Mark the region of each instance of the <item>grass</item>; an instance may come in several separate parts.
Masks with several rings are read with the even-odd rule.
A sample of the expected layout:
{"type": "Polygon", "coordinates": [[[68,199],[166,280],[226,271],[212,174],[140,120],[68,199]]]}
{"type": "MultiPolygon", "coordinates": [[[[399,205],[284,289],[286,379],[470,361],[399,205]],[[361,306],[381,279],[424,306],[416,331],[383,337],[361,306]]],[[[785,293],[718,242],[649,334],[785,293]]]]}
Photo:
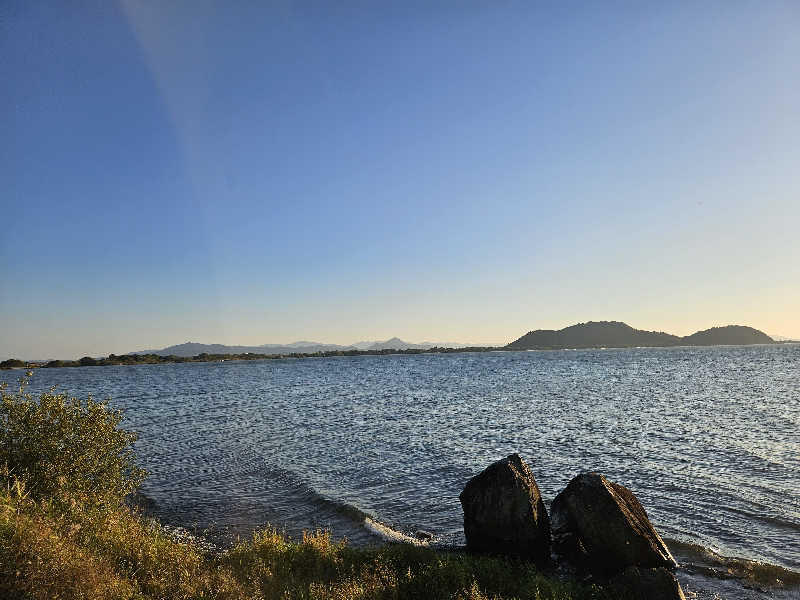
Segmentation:
{"type": "Polygon", "coordinates": [[[262,530],[223,553],[209,554],[191,542],[175,541],[158,523],[124,507],[110,508],[77,500],[69,505],[28,498],[22,485],[13,484],[0,491],[0,597],[12,599],[238,599],[350,599],[459,598],[474,600],[493,598],[516,598],[574,600],[605,599],[601,589],[554,581],[529,564],[510,560],[439,551],[407,545],[391,545],[375,548],[355,548],[342,541],[333,541],[328,532],[306,533],[301,540],[293,541],[273,529],[262,530]]]}
{"type": "Polygon", "coordinates": [[[24,377],[17,392],[0,385],[0,597],[8,600],[241,599],[471,599],[602,600],[608,597],[602,589],[561,582],[540,573],[532,564],[501,558],[483,557],[405,545],[359,548],[332,539],[327,531],[315,531],[293,541],[272,528],[257,531],[252,538],[222,552],[209,552],[205,544],[177,539],[155,521],[125,506],[124,499],[145,474],[134,466],[130,445],[136,436],[119,428],[121,413],[90,399],[84,403],[51,390],[37,399],[26,393],[24,377]]]}

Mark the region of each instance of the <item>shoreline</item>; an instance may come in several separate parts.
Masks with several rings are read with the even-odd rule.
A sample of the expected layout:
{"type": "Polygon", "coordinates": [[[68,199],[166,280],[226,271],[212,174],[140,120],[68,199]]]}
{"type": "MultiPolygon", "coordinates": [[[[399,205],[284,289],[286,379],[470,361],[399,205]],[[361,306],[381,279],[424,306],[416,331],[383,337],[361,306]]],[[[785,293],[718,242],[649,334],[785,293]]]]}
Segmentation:
{"type": "Polygon", "coordinates": [[[454,348],[435,347],[428,349],[345,350],[340,350],[310,353],[256,354],[252,353],[234,354],[210,354],[204,353],[187,357],[173,355],[143,354],[111,355],[103,358],[84,357],[77,360],[21,361],[23,365],[0,366],[0,370],[35,368],[52,368],[94,366],[126,366],[148,364],[206,363],[215,362],[297,359],[366,356],[430,354],[468,353],[498,351],[503,349],[495,347],[476,347],[454,348]]]}
{"type": "MultiPolygon", "coordinates": [[[[699,600],[713,600],[727,595],[719,596],[720,592],[735,594],[735,598],[752,597],[739,595],[741,591],[752,592],[772,598],[792,600],[800,593],[800,571],[767,562],[736,556],[724,556],[700,544],[665,538],[668,547],[679,562],[675,574],[683,587],[699,600]]],[[[438,555],[473,555],[464,544],[454,544],[436,540],[435,535],[429,538],[391,526],[371,517],[365,517],[363,526],[373,536],[374,542],[357,541],[337,536],[334,529],[324,529],[335,540],[346,540],[347,545],[359,550],[376,550],[386,546],[405,545],[428,549],[438,555]]],[[[204,551],[214,556],[221,556],[233,550],[241,540],[236,541],[191,528],[184,524],[165,524],[155,511],[145,511],[144,515],[170,538],[179,543],[193,543],[204,551]]],[[[568,571],[558,567],[554,560],[552,570],[541,571],[547,576],[563,582],[575,580],[568,571]]],[[[268,522],[258,527],[254,527],[251,535],[263,530],[273,530],[275,526],[268,522]]],[[[300,543],[300,539],[284,534],[290,543],[300,543]]]]}
{"type": "Polygon", "coordinates": [[[457,348],[437,347],[422,349],[345,350],[304,353],[257,354],[252,353],[234,354],[200,354],[188,357],[172,355],[144,354],[110,355],[102,358],[85,357],[76,360],[62,359],[25,361],[18,359],[10,359],[0,362],[0,372],[21,369],[52,368],[67,368],[91,366],[127,366],[157,364],[203,363],[293,359],[329,358],[342,357],[470,353],[505,352],[551,352],[558,351],[660,349],[774,346],[789,346],[800,345],[800,341],[776,341],[772,343],[645,346],[623,345],[559,346],[522,349],[503,347],[471,347],[457,348]]]}
{"type": "MultiPolygon", "coordinates": [[[[677,560],[681,583],[698,579],[706,580],[705,587],[736,585],[743,588],[765,592],[786,592],[800,595],[800,566],[781,564],[744,555],[724,554],[698,541],[665,536],[664,541],[677,560]]],[[[333,521],[321,528],[335,540],[346,540],[348,545],[355,548],[368,549],[394,544],[404,544],[427,548],[437,553],[442,552],[470,554],[464,541],[458,542],[426,529],[412,528],[382,520],[372,512],[367,512],[355,506],[325,497],[326,502],[349,507],[349,511],[341,511],[345,520],[362,529],[368,535],[349,538],[333,521]]],[[[161,527],[182,537],[194,538],[217,554],[222,554],[233,548],[240,539],[248,539],[258,531],[277,528],[293,541],[298,541],[299,532],[319,529],[313,523],[291,522],[274,523],[270,522],[254,523],[245,530],[217,529],[213,526],[203,529],[175,517],[151,496],[138,489],[127,505],[147,517],[155,520],[161,527]]]]}

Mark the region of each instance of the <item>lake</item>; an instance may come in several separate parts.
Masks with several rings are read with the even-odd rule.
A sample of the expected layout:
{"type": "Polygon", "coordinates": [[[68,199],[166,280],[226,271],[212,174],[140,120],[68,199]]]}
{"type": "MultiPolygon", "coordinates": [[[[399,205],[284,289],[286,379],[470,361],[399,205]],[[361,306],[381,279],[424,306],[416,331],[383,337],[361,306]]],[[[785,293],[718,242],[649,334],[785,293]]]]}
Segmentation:
{"type": "MultiPolygon", "coordinates": [[[[699,598],[799,597],[797,589],[774,587],[773,582],[800,570],[800,345],[771,346],[663,348],[370,356],[36,370],[29,389],[39,391],[54,385],[76,396],[112,397],[111,404],[125,411],[124,427],[138,432],[137,456],[150,475],[143,488],[162,521],[202,531],[223,543],[269,522],[295,536],[304,529],[323,527],[360,545],[429,531],[437,544],[463,544],[462,511],[457,497],[468,479],[499,458],[517,451],[531,466],[547,504],[578,473],[592,469],[633,490],[685,569],[678,577],[699,598]],[[718,577],[726,570],[748,569],[748,561],[727,561],[727,556],[763,562],[754,582],[718,577]]],[[[20,372],[0,373],[0,378],[12,382],[20,372]]]]}

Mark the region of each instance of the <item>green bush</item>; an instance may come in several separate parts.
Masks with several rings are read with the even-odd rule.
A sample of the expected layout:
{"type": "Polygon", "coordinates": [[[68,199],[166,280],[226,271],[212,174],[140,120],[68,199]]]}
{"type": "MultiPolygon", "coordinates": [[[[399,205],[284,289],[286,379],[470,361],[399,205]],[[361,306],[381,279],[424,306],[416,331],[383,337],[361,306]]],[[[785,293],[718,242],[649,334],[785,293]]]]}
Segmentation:
{"type": "Polygon", "coordinates": [[[131,446],[138,435],[119,428],[122,415],[120,411],[109,408],[106,402],[95,401],[90,395],[85,401],[69,397],[52,389],[36,398],[25,391],[28,379],[22,378],[18,391],[9,392],[6,384],[0,384],[0,468],[6,474],[22,481],[33,498],[60,497],[75,494],[104,502],[120,502],[139,485],[145,475],[144,471],[136,466],[131,446]]]}
{"type": "Polygon", "coordinates": [[[0,362],[0,368],[5,369],[25,367],[26,363],[18,359],[12,359],[8,359],[0,362]]]}

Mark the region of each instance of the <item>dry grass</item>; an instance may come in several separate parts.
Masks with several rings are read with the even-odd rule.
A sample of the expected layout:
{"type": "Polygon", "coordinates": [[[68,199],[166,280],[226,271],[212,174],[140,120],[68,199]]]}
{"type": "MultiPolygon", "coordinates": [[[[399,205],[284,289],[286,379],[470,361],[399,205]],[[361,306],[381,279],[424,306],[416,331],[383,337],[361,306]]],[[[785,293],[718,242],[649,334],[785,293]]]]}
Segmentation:
{"type": "Polygon", "coordinates": [[[190,545],[174,542],[155,525],[121,507],[114,510],[76,502],[71,506],[22,498],[7,490],[0,497],[0,597],[45,599],[198,598],[252,598],[228,570],[217,568],[214,562],[190,545]]]}
{"type": "Polygon", "coordinates": [[[460,598],[473,600],[495,598],[567,599],[602,599],[601,591],[552,581],[525,563],[398,545],[369,549],[353,548],[343,542],[334,542],[326,531],[307,534],[295,543],[273,529],[258,531],[249,542],[243,542],[220,555],[205,554],[191,543],[176,542],[155,523],[123,508],[113,510],[75,501],[69,506],[26,498],[10,485],[0,492],[0,597],[11,599],[253,599],[321,599],[332,600],[427,598],[460,598]]]}

